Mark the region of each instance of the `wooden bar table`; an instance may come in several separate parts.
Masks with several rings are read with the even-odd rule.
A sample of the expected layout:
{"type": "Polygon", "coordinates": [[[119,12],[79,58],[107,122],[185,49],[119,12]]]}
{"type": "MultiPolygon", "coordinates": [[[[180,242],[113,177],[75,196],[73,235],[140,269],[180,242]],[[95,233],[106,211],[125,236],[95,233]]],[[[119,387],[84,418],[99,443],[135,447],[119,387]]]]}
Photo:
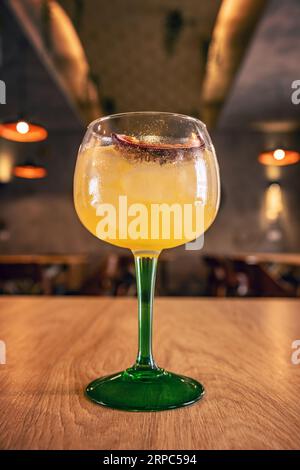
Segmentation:
{"type": "Polygon", "coordinates": [[[1,297],[0,302],[0,340],[5,342],[7,351],[6,364],[0,364],[0,445],[1,449],[186,449],[295,449],[300,447],[300,365],[292,364],[292,342],[300,338],[300,302],[296,300],[254,300],[158,298],[155,305],[154,353],[158,363],[166,368],[199,379],[205,386],[207,393],[203,400],[187,408],[155,413],[132,413],[113,410],[95,405],[83,396],[84,386],[94,378],[120,370],[132,364],[135,358],[137,338],[137,324],[136,301],[132,299],[90,298],[1,297]]]}

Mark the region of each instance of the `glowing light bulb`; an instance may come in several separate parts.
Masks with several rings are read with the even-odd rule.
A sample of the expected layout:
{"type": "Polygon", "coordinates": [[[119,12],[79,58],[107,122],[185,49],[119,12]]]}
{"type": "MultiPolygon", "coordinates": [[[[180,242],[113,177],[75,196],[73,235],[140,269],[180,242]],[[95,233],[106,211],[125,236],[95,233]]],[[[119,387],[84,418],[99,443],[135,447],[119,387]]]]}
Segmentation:
{"type": "Polygon", "coordinates": [[[276,149],[273,154],[274,158],[277,160],[283,160],[285,157],[285,151],[281,149],[276,149]]]}
{"type": "Polygon", "coordinates": [[[27,134],[29,131],[29,124],[27,122],[23,121],[19,121],[16,126],[16,130],[21,134],[27,134]]]}

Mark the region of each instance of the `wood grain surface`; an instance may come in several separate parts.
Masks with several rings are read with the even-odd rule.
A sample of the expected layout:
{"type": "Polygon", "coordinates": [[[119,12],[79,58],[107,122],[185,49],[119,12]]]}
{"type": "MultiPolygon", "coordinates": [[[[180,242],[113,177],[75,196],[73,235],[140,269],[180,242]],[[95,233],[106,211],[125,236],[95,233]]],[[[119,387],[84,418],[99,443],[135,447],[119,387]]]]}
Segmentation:
{"type": "Polygon", "coordinates": [[[0,366],[0,448],[5,449],[257,449],[295,449],[300,447],[300,365],[293,365],[291,361],[293,340],[300,339],[300,302],[295,300],[242,300],[156,299],[155,311],[154,351],[158,363],[166,368],[198,379],[206,386],[207,394],[203,401],[186,408],[156,413],[131,413],[112,410],[91,403],[83,396],[83,388],[93,378],[126,368],[134,362],[137,338],[136,301],[132,299],[87,298],[28,298],[1,297],[0,302],[0,340],[5,341],[7,349],[7,363],[0,366]]]}

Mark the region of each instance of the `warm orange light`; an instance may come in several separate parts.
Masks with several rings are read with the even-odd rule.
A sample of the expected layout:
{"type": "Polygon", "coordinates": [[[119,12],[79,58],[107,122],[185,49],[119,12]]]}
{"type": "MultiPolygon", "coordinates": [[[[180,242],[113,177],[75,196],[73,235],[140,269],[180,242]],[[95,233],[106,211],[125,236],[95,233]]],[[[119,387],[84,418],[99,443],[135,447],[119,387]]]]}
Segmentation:
{"type": "Polygon", "coordinates": [[[285,157],[285,151],[282,149],[276,149],[273,153],[274,158],[277,160],[283,160],[285,157]]]}
{"type": "Polygon", "coordinates": [[[26,134],[28,133],[30,128],[29,124],[25,121],[19,121],[16,125],[16,130],[21,134],[26,134]]]}
{"type": "Polygon", "coordinates": [[[48,134],[47,130],[43,127],[39,125],[31,123],[21,120],[13,122],[8,122],[0,124],[0,136],[6,139],[19,142],[36,142],[44,140],[47,138],[48,134]]]}
{"type": "Polygon", "coordinates": [[[267,151],[263,152],[259,155],[258,160],[261,164],[265,165],[280,166],[284,166],[293,164],[297,163],[300,159],[300,153],[296,151],[279,149],[275,149],[274,151],[267,151]]]}
{"type": "Polygon", "coordinates": [[[14,161],[13,155],[10,151],[6,150],[0,152],[0,184],[3,183],[7,183],[11,180],[13,171],[13,165],[14,161]]]}
{"type": "Polygon", "coordinates": [[[265,209],[266,215],[267,220],[272,221],[276,221],[280,215],[283,209],[282,193],[280,185],[277,183],[272,183],[265,192],[265,199],[266,205],[265,209]]]}
{"type": "Polygon", "coordinates": [[[14,175],[20,178],[31,179],[40,179],[46,177],[47,173],[47,171],[44,167],[35,165],[33,164],[25,164],[23,165],[19,165],[14,168],[14,175]]]}

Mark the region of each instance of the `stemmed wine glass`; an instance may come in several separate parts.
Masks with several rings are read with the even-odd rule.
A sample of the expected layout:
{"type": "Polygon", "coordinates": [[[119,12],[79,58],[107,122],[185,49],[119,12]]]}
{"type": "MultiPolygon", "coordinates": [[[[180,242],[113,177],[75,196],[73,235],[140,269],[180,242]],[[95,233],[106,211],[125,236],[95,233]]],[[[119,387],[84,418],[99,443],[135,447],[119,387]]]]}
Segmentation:
{"type": "Polygon", "coordinates": [[[96,403],[113,408],[131,411],[155,411],[176,408],[194,403],[204,395],[204,387],[196,380],[164,370],[156,364],[152,351],[152,320],[154,289],[158,257],[163,249],[175,247],[199,238],[212,223],[218,210],[220,190],[218,165],[214,149],[205,125],[201,121],[184,115],[160,112],[133,112],[108,116],[96,120],[89,125],[79,150],[74,179],[74,198],[76,211],[83,225],[98,238],[117,246],[130,249],[134,256],[136,269],[138,300],[138,352],[135,364],[124,371],[94,380],[86,389],[86,395],[96,403]]]}

